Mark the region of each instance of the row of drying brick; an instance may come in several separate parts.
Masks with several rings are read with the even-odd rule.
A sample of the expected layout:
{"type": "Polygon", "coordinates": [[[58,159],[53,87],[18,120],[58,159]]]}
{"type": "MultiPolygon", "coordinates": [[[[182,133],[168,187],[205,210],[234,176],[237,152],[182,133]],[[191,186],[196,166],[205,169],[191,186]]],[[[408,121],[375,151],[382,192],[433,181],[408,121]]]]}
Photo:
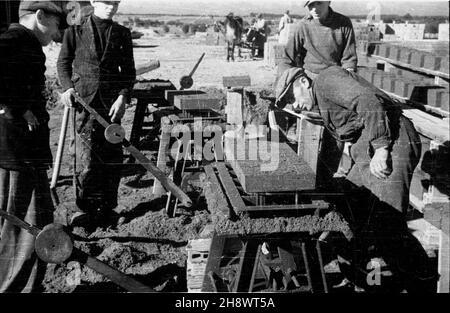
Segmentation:
{"type": "Polygon", "coordinates": [[[427,52],[405,47],[397,46],[389,44],[377,44],[364,41],[360,41],[358,45],[358,49],[365,54],[374,55],[411,65],[413,67],[419,69],[424,69],[436,71],[449,74],[449,57],[440,57],[427,52]]]}
{"type": "Polygon", "coordinates": [[[449,111],[449,89],[436,87],[431,83],[429,79],[416,79],[408,78],[402,75],[403,70],[393,68],[391,72],[386,72],[371,68],[358,68],[358,74],[379,88],[395,94],[401,97],[411,99],[415,88],[421,88],[420,93],[421,98],[420,102],[435,107],[440,108],[445,111],[449,111]]]}

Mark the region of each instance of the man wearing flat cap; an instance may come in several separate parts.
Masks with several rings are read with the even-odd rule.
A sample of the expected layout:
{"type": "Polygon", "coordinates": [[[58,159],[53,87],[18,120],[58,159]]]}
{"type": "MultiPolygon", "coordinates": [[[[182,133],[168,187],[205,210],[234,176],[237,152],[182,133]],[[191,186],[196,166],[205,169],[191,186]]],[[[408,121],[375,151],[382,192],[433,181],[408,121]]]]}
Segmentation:
{"type": "MultiPolygon", "coordinates": [[[[63,9],[53,1],[22,1],[19,7],[19,23],[11,24],[8,30],[0,36],[0,205],[0,209],[9,213],[31,224],[41,228],[53,221],[53,206],[50,196],[47,172],[53,162],[49,144],[49,115],[46,110],[45,87],[45,65],[46,57],[42,49],[52,41],[59,41],[61,37],[61,30],[66,24],[66,18],[63,9]]],[[[29,292],[36,291],[45,272],[45,265],[38,260],[34,252],[34,237],[26,231],[15,226],[0,217],[0,292],[29,292]]]]}
{"type": "MultiPolygon", "coordinates": [[[[278,66],[277,73],[277,79],[276,86],[280,82],[282,83],[284,77],[288,77],[290,72],[294,71],[298,68],[302,68],[309,79],[313,81],[320,72],[331,66],[338,66],[350,71],[356,71],[357,65],[357,58],[355,42],[355,36],[351,20],[347,17],[334,11],[330,6],[330,1],[307,1],[302,3],[307,10],[307,14],[294,28],[293,35],[289,37],[285,50],[285,55],[278,66]]],[[[333,176],[338,170],[340,158],[344,147],[343,144],[334,140],[326,130],[323,136],[323,151],[320,157],[319,164],[321,165],[318,170],[319,184],[326,189],[333,176]]]]}

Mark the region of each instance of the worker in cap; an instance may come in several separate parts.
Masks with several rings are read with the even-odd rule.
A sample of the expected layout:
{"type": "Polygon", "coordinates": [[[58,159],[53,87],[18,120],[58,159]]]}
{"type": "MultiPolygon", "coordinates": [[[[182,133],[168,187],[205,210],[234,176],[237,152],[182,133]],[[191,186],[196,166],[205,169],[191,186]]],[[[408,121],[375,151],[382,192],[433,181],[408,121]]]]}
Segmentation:
{"type": "MultiPolygon", "coordinates": [[[[76,93],[90,106],[94,108],[103,118],[113,123],[120,123],[125,111],[126,103],[129,103],[136,75],[131,34],[129,29],[112,20],[118,9],[119,1],[97,1],[91,0],[90,3],[93,8],[92,14],[83,19],[79,25],[73,25],[66,30],[57,64],[58,76],[64,91],[60,100],[67,106],[75,105],[73,98],[76,93]]],[[[76,144],[76,154],[81,156],[80,172],[76,173],[78,180],[76,204],[80,212],[72,216],[71,223],[72,227],[79,226],[93,231],[98,226],[110,226],[119,220],[114,211],[118,204],[118,191],[121,178],[121,165],[123,161],[123,153],[121,143],[115,144],[108,142],[103,135],[105,129],[85,109],[81,108],[77,112],[77,131],[81,139],[80,144],[76,144]]]]}
{"type": "MultiPolygon", "coordinates": [[[[367,277],[354,269],[369,269],[369,265],[378,262],[381,271],[394,277],[401,288],[411,292],[426,292],[435,288],[437,275],[436,271],[419,242],[410,233],[407,223],[411,179],[421,157],[421,139],[412,122],[404,116],[401,107],[385,93],[355,73],[338,66],[331,66],[318,74],[313,83],[304,77],[302,70],[291,70],[290,75],[280,79],[276,94],[278,103],[289,94],[289,84],[298,89],[293,91],[299,107],[308,117],[308,112],[315,111],[321,118],[325,128],[339,142],[351,142],[350,156],[354,164],[347,176],[341,182],[344,191],[345,207],[339,206],[341,212],[347,216],[355,235],[353,250],[355,255],[347,254],[346,258],[351,264],[346,273],[353,282],[365,288],[370,287],[371,272],[367,277]]],[[[385,286],[386,282],[384,277],[379,282],[385,286]]]]}
{"type": "MultiPolygon", "coordinates": [[[[357,66],[357,58],[354,32],[351,20],[347,17],[334,11],[330,6],[330,1],[309,1],[301,3],[307,8],[307,15],[295,25],[293,30],[287,41],[284,57],[281,59],[277,69],[277,81],[282,77],[284,72],[288,71],[293,68],[302,68],[308,78],[313,81],[318,74],[329,67],[335,65],[351,71],[355,71],[357,66]]],[[[342,143],[334,141],[332,137],[325,130],[323,141],[322,150],[324,155],[322,156],[318,176],[318,185],[325,189],[333,187],[332,179],[335,173],[341,172],[339,165],[342,151],[344,147],[342,143]]],[[[349,169],[345,169],[344,173],[349,169]]]]}
{"type": "Polygon", "coordinates": [[[20,2],[19,11],[19,18],[32,14],[40,10],[46,14],[54,16],[58,18],[58,27],[60,31],[53,35],[52,40],[56,42],[61,42],[64,29],[68,27],[67,20],[67,12],[63,8],[60,3],[60,1],[55,2],[53,1],[32,1],[24,0],[20,2]]]}
{"type": "MultiPolygon", "coordinates": [[[[42,48],[60,37],[60,28],[64,27],[65,17],[64,12],[59,5],[51,1],[23,1],[19,7],[19,23],[12,23],[6,32],[0,35],[0,210],[12,214],[30,224],[40,228],[53,222],[53,214],[54,208],[50,196],[47,171],[52,165],[52,155],[50,150],[48,121],[49,115],[46,109],[45,70],[46,57],[42,48]]],[[[0,292],[30,292],[37,291],[41,284],[46,268],[42,261],[38,260],[34,251],[34,237],[26,231],[0,218],[0,292]]]]}

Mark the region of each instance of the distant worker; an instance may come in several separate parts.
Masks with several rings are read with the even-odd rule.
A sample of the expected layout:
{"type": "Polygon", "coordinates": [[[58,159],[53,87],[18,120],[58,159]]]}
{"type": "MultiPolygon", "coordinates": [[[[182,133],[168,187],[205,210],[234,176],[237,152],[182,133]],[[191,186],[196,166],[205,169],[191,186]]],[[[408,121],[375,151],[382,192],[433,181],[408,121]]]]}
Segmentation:
{"type": "Polygon", "coordinates": [[[268,28],[266,20],[263,18],[263,14],[258,14],[257,19],[253,25],[252,25],[247,34],[247,41],[252,42],[253,44],[252,52],[252,56],[264,57],[264,45],[267,40],[268,32],[268,28]],[[255,51],[257,52],[255,56],[255,51]]]}
{"type": "Polygon", "coordinates": [[[284,14],[280,20],[278,29],[279,39],[279,43],[282,44],[286,44],[288,39],[289,29],[289,24],[292,24],[293,22],[292,18],[289,15],[289,10],[286,10],[285,14],[284,14]]]}

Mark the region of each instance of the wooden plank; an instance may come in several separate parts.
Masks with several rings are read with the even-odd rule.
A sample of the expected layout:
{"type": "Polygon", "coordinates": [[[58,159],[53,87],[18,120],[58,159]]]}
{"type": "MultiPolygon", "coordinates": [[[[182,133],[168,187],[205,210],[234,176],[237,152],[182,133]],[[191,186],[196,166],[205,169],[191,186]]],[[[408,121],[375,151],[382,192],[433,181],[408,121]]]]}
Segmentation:
{"type": "Polygon", "coordinates": [[[450,125],[445,120],[438,118],[414,108],[409,105],[407,99],[397,96],[385,90],[382,90],[387,94],[395,99],[399,100],[402,104],[403,111],[403,115],[411,119],[418,132],[427,137],[442,143],[444,143],[450,140],[450,125]]]}
{"type": "Polygon", "coordinates": [[[224,76],[223,79],[223,85],[225,88],[240,87],[244,87],[251,86],[251,80],[250,76],[246,75],[247,76],[224,76]]]}
{"type": "Polygon", "coordinates": [[[203,281],[202,290],[204,292],[223,291],[225,290],[220,290],[216,289],[208,275],[211,272],[219,275],[221,259],[225,245],[226,238],[222,236],[218,236],[215,234],[212,239],[211,244],[208,260],[205,270],[205,276],[203,281]]]}
{"type": "Polygon", "coordinates": [[[313,201],[313,203],[309,204],[287,205],[275,205],[253,206],[247,206],[245,207],[245,211],[249,212],[264,211],[277,211],[300,210],[307,210],[320,209],[318,210],[325,209],[329,209],[329,205],[327,202],[323,201],[313,201]]]}
{"type": "Polygon", "coordinates": [[[399,61],[386,58],[381,56],[375,55],[373,55],[373,57],[405,68],[418,72],[421,72],[429,75],[438,76],[448,79],[450,79],[450,77],[449,73],[438,71],[426,69],[422,67],[416,66],[399,61]]]}
{"type": "Polygon", "coordinates": [[[173,100],[174,106],[181,110],[216,110],[216,111],[221,109],[220,99],[216,97],[211,96],[207,94],[195,94],[191,95],[175,95],[173,100]]]}
{"type": "Polygon", "coordinates": [[[450,263],[449,258],[450,250],[449,252],[450,246],[449,235],[441,231],[440,239],[439,243],[438,266],[438,271],[440,275],[437,291],[439,293],[449,293],[450,277],[449,273],[450,269],[450,263]]]}
{"type": "Polygon", "coordinates": [[[169,103],[169,104],[173,106],[174,105],[173,100],[174,102],[174,97],[178,95],[191,95],[200,94],[204,94],[206,93],[200,90],[165,90],[165,98],[169,103]]]}
{"type": "Polygon", "coordinates": [[[233,125],[239,125],[237,126],[243,125],[243,93],[238,91],[227,91],[227,104],[225,108],[225,113],[227,117],[227,123],[233,125]]]}
{"type": "MultiPolygon", "coordinates": [[[[161,170],[164,172],[167,172],[167,154],[170,142],[171,135],[171,131],[162,131],[159,148],[158,153],[156,166],[161,170]]],[[[160,181],[155,179],[153,187],[153,195],[156,196],[160,196],[164,194],[166,192],[160,181]]]]}
{"type": "Polygon", "coordinates": [[[225,190],[227,196],[230,202],[232,207],[236,213],[240,212],[245,210],[246,206],[241,197],[224,163],[215,162],[214,164],[217,169],[219,173],[219,177],[225,190]]]}
{"type": "Polygon", "coordinates": [[[252,259],[253,261],[257,253],[255,247],[255,243],[250,240],[244,243],[244,247],[240,252],[240,261],[238,270],[236,273],[237,278],[235,283],[233,292],[238,292],[247,291],[249,286],[251,283],[251,276],[253,265],[252,259]]]}
{"type": "MultiPolygon", "coordinates": [[[[217,178],[216,174],[212,165],[205,165],[204,170],[206,174],[209,181],[211,182],[213,190],[216,190],[216,196],[221,198],[217,200],[224,203],[228,203],[224,194],[223,194],[221,186],[217,178]]],[[[225,217],[228,218],[230,217],[230,211],[223,208],[223,210],[219,212],[225,217]]],[[[212,212],[210,213],[214,213],[216,212],[212,212]]]]}
{"type": "Polygon", "coordinates": [[[316,175],[317,172],[318,159],[321,143],[322,135],[324,128],[323,126],[313,124],[302,118],[297,118],[298,136],[298,146],[297,153],[311,168],[316,175]]]}

